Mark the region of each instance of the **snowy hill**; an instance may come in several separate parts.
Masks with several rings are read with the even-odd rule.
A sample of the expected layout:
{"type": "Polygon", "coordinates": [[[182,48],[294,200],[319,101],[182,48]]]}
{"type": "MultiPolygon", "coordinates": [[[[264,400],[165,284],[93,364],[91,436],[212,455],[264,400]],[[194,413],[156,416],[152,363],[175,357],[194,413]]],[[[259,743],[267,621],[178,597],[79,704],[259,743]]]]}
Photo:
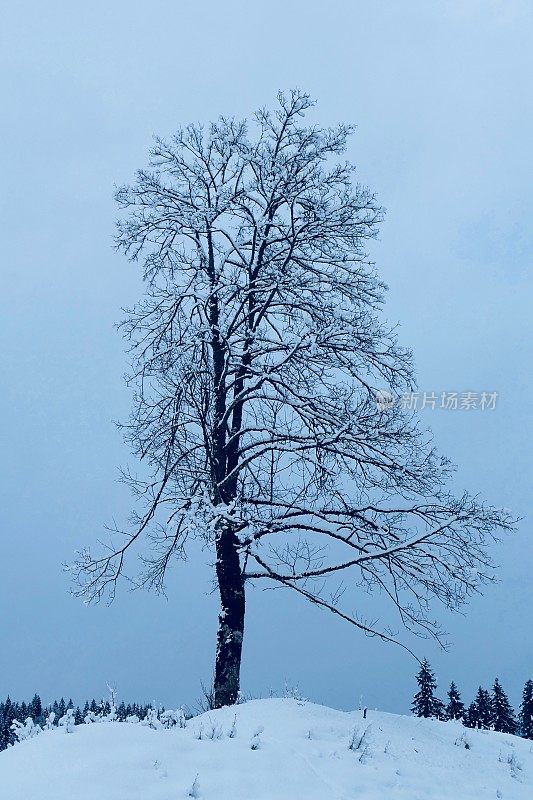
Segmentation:
{"type": "Polygon", "coordinates": [[[0,753],[0,796],[9,800],[175,800],[194,796],[206,800],[443,800],[531,800],[533,796],[533,743],[510,735],[466,729],[459,725],[370,711],[366,721],[360,711],[346,713],[291,699],[268,699],[210,712],[189,721],[185,729],[156,730],[137,724],[107,722],[77,726],[71,734],[55,728],[0,753]]]}

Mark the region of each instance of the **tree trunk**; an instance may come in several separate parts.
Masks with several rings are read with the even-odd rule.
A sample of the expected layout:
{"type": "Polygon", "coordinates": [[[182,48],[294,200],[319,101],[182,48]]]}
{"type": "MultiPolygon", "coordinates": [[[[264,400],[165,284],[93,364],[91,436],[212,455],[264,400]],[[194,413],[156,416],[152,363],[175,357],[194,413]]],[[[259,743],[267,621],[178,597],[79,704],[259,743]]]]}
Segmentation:
{"type": "Polygon", "coordinates": [[[240,681],[240,671],[245,611],[245,596],[244,583],[238,549],[238,540],[231,528],[225,524],[217,539],[217,563],[216,567],[221,605],[217,642],[214,685],[214,708],[235,704],[238,697],[240,681]]]}

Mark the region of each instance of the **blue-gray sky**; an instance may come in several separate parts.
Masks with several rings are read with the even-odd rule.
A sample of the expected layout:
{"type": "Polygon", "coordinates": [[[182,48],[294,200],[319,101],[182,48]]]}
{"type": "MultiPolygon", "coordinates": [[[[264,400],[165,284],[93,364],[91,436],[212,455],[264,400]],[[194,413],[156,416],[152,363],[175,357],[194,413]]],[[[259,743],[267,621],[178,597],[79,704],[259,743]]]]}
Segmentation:
{"type": "MultiPolygon", "coordinates": [[[[1,360],[0,695],[99,696],[112,681],[124,698],[192,703],[211,674],[217,607],[208,570],[197,561],[177,565],[170,577],[168,600],[123,589],[112,607],[87,608],[71,596],[61,566],[81,546],[96,542],[106,522],[125,520],[131,504],[128,490],[117,482],[116,467],[129,457],[111,420],[126,417],[130,399],[121,379],[127,362],[113,324],[141,292],[137,270],[113,251],[113,188],[145,164],[152,134],[169,135],[179,124],[225,114],[246,115],[260,105],[273,103],[278,89],[303,87],[320,101],[314,117],[326,125],[343,119],[359,125],[348,155],[359,165],[359,178],[373,187],[389,213],[371,253],[389,287],[387,316],[401,322],[400,341],[414,348],[421,391],[498,391],[495,411],[423,411],[441,449],[460,465],[457,482],[525,517],[518,534],[495,550],[502,582],[471,603],[465,617],[441,616],[452,643],[447,654],[422,641],[416,650],[434,663],[441,685],[454,679],[468,697],[498,674],[516,703],[524,681],[533,675],[531,500],[532,354],[531,350],[533,106],[533,11],[528,0],[363,2],[359,1],[162,2],[5,3],[0,13],[0,85],[3,122],[0,154],[2,238],[0,312],[1,360]]],[[[243,690],[258,694],[294,683],[311,699],[346,708],[363,701],[390,711],[408,710],[416,665],[404,652],[366,637],[282,592],[258,592],[249,597],[243,673],[243,690]]]]}

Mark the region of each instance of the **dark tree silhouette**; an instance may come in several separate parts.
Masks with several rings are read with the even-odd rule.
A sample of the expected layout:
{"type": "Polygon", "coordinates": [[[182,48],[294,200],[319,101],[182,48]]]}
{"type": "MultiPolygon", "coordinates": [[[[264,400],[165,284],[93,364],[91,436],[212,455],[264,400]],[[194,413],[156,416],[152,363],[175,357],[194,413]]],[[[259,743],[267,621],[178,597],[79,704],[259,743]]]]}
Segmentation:
{"type": "Polygon", "coordinates": [[[452,496],[446,488],[452,465],[434,451],[428,433],[419,429],[413,414],[396,403],[375,403],[379,389],[397,396],[414,386],[410,353],[397,345],[394,332],[379,319],[384,288],[366,254],[366,242],[376,236],[383,213],[371,191],[353,182],[353,167],[339,160],[353,127],[322,128],[300,122],[313,104],[306,94],[298,91],[280,97],[277,109],[255,114],[253,135],[246,123],[224,118],[206,128],[191,124],[167,142],[157,139],[148,169],[139,171],[136,182],[117,191],[117,201],[126,214],[119,226],[118,247],[134,261],[142,260],[146,294],[121,325],[132,351],[131,383],[135,388],[132,416],[124,431],[135,455],[146,464],[146,473],[123,475],[140,501],[131,529],[114,531],[100,555],[84,550],[73,568],[82,593],[93,599],[114,593],[129,551],[138,546],[144,567],[136,583],[163,590],[169,564],[186,556],[188,542],[195,537],[212,549],[221,604],[214,681],[215,706],[237,700],[245,615],[245,586],[253,582],[287,588],[372,635],[396,642],[388,627],[368,622],[353,607],[353,591],[340,600],[350,574],[352,587],[378,588],[389,597],[407,628],[439,637],[438,628],[428,615],[431,597],[454,609],[493,576],[486,546],[498,529],[509,530],[514,523],[508,513],[484,506],[468,495],[452,496]]]}
{"type": "Polygon", "coordinates": [[[492,726],[494,730],[501,732],[513,734],[517,733],[517,726],[515,714],[508,699],[506,694],[502,688],[498,679],[496,677],[493,687],[491,702],[492,708],[492,726]]]}
{"type": "Polygon", "coordinates": [[[28,707],[28,715],[36,722],[42,719],[43,713],[41,698],[38,694],[35,694],[31,702],[28,707]]]}
{"type": "Polygon", "coordinates": [[[475,714],[472,715],[473,727],[488,729],[492,728],[493,720],[492,698],[488,691],[480,686],[474,701],[475,710],[475,714]]]}
{"type": "Polygon", "coordinates": [[[445,710],[446,719],[453,720],[463,719],[465,713],[465,709],[459,692],[454,682],[452,682],[447,694],[448,700],[445,710]]]}
{"type": "Polygon", "coordinates": [[[528,680],[524,687],[519,714],[520,733],[524,738],[533,739],[533,680],[528,680]]]}
{"type": "Polygon", "coordinates": [[[434,692],[437,686],[435,678],[428,661],[425,658],[421,665],[420,670],[417,676],[418,690],[414,697],[411,710],[418,717],[443,719],[444,715],[444,706],[441,700],[435,697],[434,692]]]}
{"type": "Polygon", "coordinates": [[[477,705],[474,700],[469,706],[465,713],[464,720],[464,725],[470,728],[478,728],[478,712],[477,705]]]}

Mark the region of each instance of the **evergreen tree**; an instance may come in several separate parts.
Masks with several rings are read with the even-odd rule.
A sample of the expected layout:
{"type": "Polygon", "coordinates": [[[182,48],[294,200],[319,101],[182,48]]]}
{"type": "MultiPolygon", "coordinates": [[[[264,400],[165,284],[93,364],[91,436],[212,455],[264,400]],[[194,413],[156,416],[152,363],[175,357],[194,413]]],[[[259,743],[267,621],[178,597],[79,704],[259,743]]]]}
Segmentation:
{"type": "Polygon", "coordinates": [[[0,751],[5,750],[4,737],[4,704],[2,701],[0,704],[0,751]]]}
{"type": "Polygon", "coordinates": [[[477,693],[475,701],[476,709],[476,727],[486,729],[491,729],[493,722],[493,717],[492,700],[489,692],[480,686],[477,693]]]}
{"type": "Polygon", "coordinates": [[[519,714],[520,733],[524,738],[532,740],[533,738],[533,680],[528,680],[524,687],[519,714]]]}
{"type": "Polygon", "coordinates": [[[452,681],[450,688],[447,694],[448,700],[445,711],[446,719],[449,720],[455,720],[462,719],[465,713],[465,709],[459,692],[454,682],[452,681]]]}
{"type": "Polygon", "coordinates": [[[43,714],[42,703],[40,698],[38,694],[35,694],[31,702],[28,707],[28,713],[36,724],[42,724],[43,714]]]}
{"type": "MultiPolygon", "coordinates": [[[[72,710],[74,724],[78,725],[84,723],[87,712],[92,711],[96,714],[109,714],[111,710],[111,702],[102,700],[98,703],[94,700],[85,703],[82,711],[78,705],[75,709],[72,699],[66,703],[63,697],[60,701],[43,707],[39,694],[35,694],[30,702],[14,702],[8,697],[5,702],[0,702],[0,752],[18,741],[11,727],[14,721],[24,724],[29,716],[37,726],[44,727],[51,712],[56,716],[52,725],[57,726],[59,720],[72,710]]],[[[148,704],[133,704],[121,702],[116,710],[116,718],[120,721],[124,721],[128,716],[136,714],[140,719],[144,719],[152,706],[148,704]]],[[[159,712],[165,711],[162,706],[159,712]]],[[[51,727],[49,722],[47,728],[51,727]]]]}
{"type": "Polygon", "coordinates": [[[427,659],[424,659],[416,679],[419,687],[418,692],[415,694],[411,710],[416,716],[428,718],[430,717],[441,718],[444,716],[444,707],[442,702],[433,695],[436,688],[436,681],[427,659]]]}
{"type": "Polygon", "coordinates": [[[469,706],[466,712],[464,719],[464,723],[466,727],[473,728],[477,728],[479,720],[478,717],[478,711],[476,702],[472,702],[469,706]]]}
{"type": "Polygon", "coordinates": [[[4,750],[7,746],[5,739],[5,719],[4,715],[5,711],[5,704],[3,701],[0,705],[0,751],[4,750]]]}
{"type": "Polygon", "coordinates": [[[16,742],[16,738],[11,728],[13,722],[17,717],[17,706],[11,700],[9,696],[8,696],[4,704],[2,718],[2,729],[0,732],[0,737],[3,750],[16,742]]]}
{"type": "Polygon", "coordinates": [[[515,734],[517,730],[517,725],[514,711],[498,679],[496,678],[493,686],[492,701],[492,727],[497,731],[506,733],[515,734]]]}

